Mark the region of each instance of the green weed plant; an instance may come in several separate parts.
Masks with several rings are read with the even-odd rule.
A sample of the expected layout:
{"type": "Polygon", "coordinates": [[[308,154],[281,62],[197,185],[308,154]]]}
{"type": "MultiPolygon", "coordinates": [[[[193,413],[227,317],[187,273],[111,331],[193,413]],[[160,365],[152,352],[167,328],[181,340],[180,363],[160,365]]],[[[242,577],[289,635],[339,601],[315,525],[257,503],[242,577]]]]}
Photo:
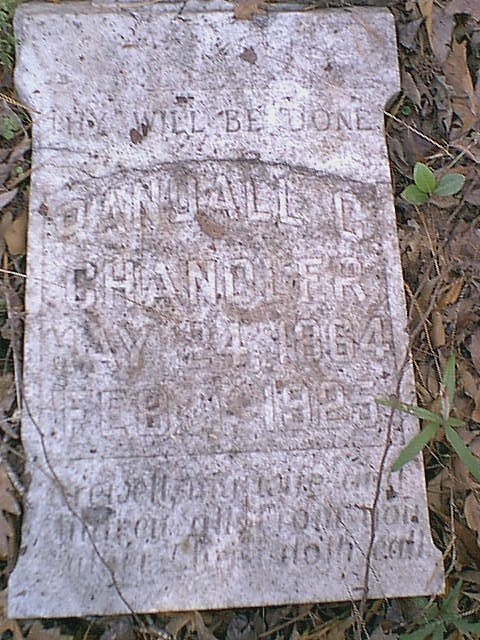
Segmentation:
{"type": "Polygon", "coordinates": [[[414,167],[414,182],[408,186],[402,191],[401,196],[409,203],[415,205],[422,205],[426,203],[431,196],[449,196],[454,195],[460,191],[464,184],[465,180],[464,176],[458,173],[451,173],[443,176],[438,181],[433,173],[424,163],[416,163],[414,167]]]}
{"type": "Polygon", "coordinates": [[[433,640],[442,640],[449,637],[453,633],[457,631],[461,633],[462,637],[471,639],[479,637],[480,631],[480,623],[467,621],[459,609],[459,603],[463,581],[459,581],[444,600],[439,603],[430,601],[426,598],[413,598],[415,605],[421,609],[421,620],[418,624],[419,628],[415,631],[399,635],[399,640],[425,640],[430,637],[433,640]]]}
{"type": "Polygon", "coordinates": [[[420,453],[437,435],[442,428],[446,438],[451,447],[476,480],[480,482],[480,464],[457,433],[456,428],[465,426],[465,422],[456,418],[451,415],[454,408],[455,374],[455,357],[453,353],[447,360],[441,386],[441,413],[438,414],[421,407],[395,400],[376,399],[377,403],[417,417],[424,422],[424,426],[410,441],[400,453],[392,467],[392,471],[398,471],[420,453]]]}
{"type": "Polygon", "coordinates": [[[13,30],[13,17],[15,9],[19,3],[19,0],[0,0],[0,67],[3,67],[10,71],[12,70],[13,66],[15,47],[15,40],[13,30]]]}
{"type": "Polygon", "coordinates": [[[11,141],[21,129],[21,121],[17,116],[13,116],[7,115],[0,118],[0,137],[1,137],[8,141],[11,141]]]}

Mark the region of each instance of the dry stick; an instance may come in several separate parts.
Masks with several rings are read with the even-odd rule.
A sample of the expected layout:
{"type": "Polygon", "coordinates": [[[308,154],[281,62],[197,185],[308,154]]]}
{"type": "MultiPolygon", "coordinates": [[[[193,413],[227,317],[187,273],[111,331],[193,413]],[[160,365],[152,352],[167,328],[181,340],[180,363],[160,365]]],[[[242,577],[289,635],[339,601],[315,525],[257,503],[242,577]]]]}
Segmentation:
{"type": "Polygon", "coordinates": [[[15,178],[8,181],[4,186],[8,189],[6,190],[11,190],[17,186],[22,182],[28,178],[29,178],[33,170],[29,169],[19,175],[15,178]]]}
{"type": "MultiPolygon", "coordinates": [[[[362,638],[362,630],[360,625],[364,618],[369,589],[370,571],[371,558],[376,537],[376,518],[378,506],[380,500],[381,488],[386,465],[386,461],[388,453],[392,444],[391,438],[395,408],[392,407],[390,413],[387,426],[386,442],[379,467],[376,484],[373,503],[370,512],[370,537],[366,555],[366,561],[363,582],[362,596],[358,612],[359,619],[356,624],[356,635],[359,640],[362,638]]],[[[404,374],[410,357],[410,350],[412,343],[423,327],[423,321],[420,321],[410,336],[405,354],[399,370],[395,392],[396,397],[399,397],[404,374]]],[[[436,302],[436,296],[441,285],[441,279],[437,284],[433,293],[429,306],[425,312],[424,317],[428,318],[436,302]]]]}
{"type": "Polygon", "coordinates": [[[306,640],[325,639],[329,637],[328,635],[331,630],[335,635],[335,637],[338,637],[338,629],[335,629],[335,627],[341,626],[341,632],[345,634],[345,633],[354,623],[353,618],[342,619],[338,617],[327,622],[307,635],[302,634],[302,640],[306,640]]]}
{"type": "Polygon", "coordinates": [[[0,92],[0,99],[2,99],[11,105],[22,109],[26,112],[26,114],[30,121],[29,111],[33,111],[35,113],[39,113],[35,111],[32,108],[27,106],[21,102],[13,98],[2,92],[0,92]]]}
{"type": "Polygon", "coordinates": [[[419,209],[415,204],[415,208],[424,228],[425,233],[427,237],[428,242],[430,251],[432,256],[437,273],[437,275],[440,275],[440,268],[435,251],[433,243],[426,221],[424,214],[419,209]]]}
{"type": "Polygon", "coordinates": [[[3,268],[0,268],[0,273],[2,273],[8,275],[12,275],[20,277],[25,279],[27,278],[26,274],[25,274],[15,271],[3,268]]]}
{"type": "Polygon", "coordinates": [[[456,545],[455,520],[453,506],[453,488],[454,487],[450,486],[450,498],[449,502],[450,510],[450,526],[452,535],[451,540],[444,553],[444,558],[446,558],[451,548],[452,554],[452,559],[450,565],[445,573],[445,577],[448,577],[454,570],[456,562],[456,545]]]}
{"type": "Polygon", "coordinates": [[[272,628],[267,631],[261,633],[257,636],[257,640],[259,640],[279,631],[299,621],[305,619],[309,615],[310,611],[306,611],[304,614],[296,616],[287,621],[276,626],[272,628]]]}
{"type": "Polygon", "coordinates": [[[359,608],[355,602],[352,602],[352,606],[354,619],[355,623],[355,633],[357,640],[362,640],[362,631],[369,640],[370,637],[366,628],[365,615],[365,611],[361,614],[359,608]]]}
{"type": "Polygon", "coordinates": [[[405,284],[406,290],[419,314],[419,316],[423,318],[423,323],[426,339],[430,350],[430,354],[433,358],[433,359],[439,380],[441,380],[442,376],[439,366],[438,361],[431,339],[430,333],[428,328],[427,319],[422,312],[420,306],[411,289],[407,282],[405,284]]]}
{"type": "Polygon", "coordinates": [[[414,133],[427,141],[441,150],[445,154],[449,156],[450,158],[454,158],[455,156],[449,152],[447,148],[428,136],[424,134],[413,126],[408,124],[391,113],[384,110],[384,114],[414,133]]]}

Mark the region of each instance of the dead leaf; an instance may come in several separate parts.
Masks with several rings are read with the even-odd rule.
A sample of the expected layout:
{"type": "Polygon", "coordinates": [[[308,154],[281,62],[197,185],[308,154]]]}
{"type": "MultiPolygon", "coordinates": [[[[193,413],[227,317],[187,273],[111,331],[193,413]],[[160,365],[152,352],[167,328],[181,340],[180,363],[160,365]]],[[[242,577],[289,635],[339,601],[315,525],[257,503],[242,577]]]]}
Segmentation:
{"type": "Polygon", "coordinates": [[[415,51],[417,47],[417,33],[419,28],[423,21],[423,18],[418,18],[418,19],[404,23],[398,24],[398,36],[399,42],[406,50],[411,51],[415,51]]]}
{"type": "Polygon", "coordinates": [[[201,614],[196,610],[193,614],[193,626],[196,633],[199,639],[200,640],[217,640],[216,638],[210,631],[206,626],[204,622],[201,614]]]}
{"type": "Polygon", "coordinates": [[[466,367],[461,366],[462,363],[459,363],[458,366],[459,376],[462,387],[466,395],[473,399],[475,398],[478,390],[478,386],[479,382],[466,367]]]}
{"type": "Polygon", "coordinates": [[[445,13],[442,7],[434,5],[432,13],[432,40],[431,44],[433,52],[439,63],[443,66],[449,54],[453,30],[455,26],[455,21],[454,17],[445,13]]]}
{"type": "Polygon", "coordinates": [[[453,479],[448,469],[444,468],[433,478],[429,482],[427,488],[429,507],[436,512],[444,513],[448,511],[448,506],[451,493],[453,486],[453,479]]]}
{"type": "Polygon", "coordinates": [[[473,364],[478,373],[480,374],[480,328],[477,328],[471,337],[470,345],[469,349],[473,364]]]}
{"type": "Polygon", "coordinates": [[[25,135],[13,149],[11,149],[8,155],[8,159],[0,164],[0,185],[5,183],[16,166],[23,161],[23,156],[30,150],[31,142],[29,138],[25,135]]]}
{"type": "Polygon", "coordinates": [[[21,512],[20,506],[15,496],[15,489],[8,475],[5,465],[0,465],[0,558],[3,560],[8,560],[9,564],[14,560],[16,552],[16,539],[14,523],[12,516],[19,516],[21,512]]]}
{"type": "Polygon", "coordinates": [[[13,375],[9,374],[0,375],[0,409],[6,413],[10,410],[12,402],[15,397],[15,387],[14,382],[13,375]]]}
{"type": "Polygon", "coordinates": [[[480,270],[480,230],[476,228],[474,223],[469,223],[464,220],[460,220],[451,234],[451,239],[448,246],[449,253],[454,261],[458,263],[466,269],[473,269],[480,270]]]}
{"type": "Polygon", "coordinates": [[[389,136],[388,141],[389,155],[392,162],[396,167],[399,171],[403,175],[407,173],[410,167],[410,166],[404,155],[403,147],[400,141],[397,136],[389,136]]]}
{"type": "MultiPolygon", "coordinates": [[[[398,134],[403,147],[403,153],[410,167],[418,161],[422,161],[432,150],[433,146],[430,142],[420,135],[415,132],[415,130],[420,131],[421,125],[419,127],[419,119],[415,117],[409,117],[404,120],[406,127],[402,127],[402,131],[398,134]]],[[[424,95],[417,80],[416,83],[419,88],[420,93],[424,95]]]]}
{"type": "Polygon", "coordinates": [[[477,539],[480,544],[480,503],[472,491],[465,499],[464,508],[464,513],[466,521],[470,529],[477,534],[477,539]]]}
{"type": "MultiPolygon", "coordinates": [[[[454,457],[454,475],[458,486],[466,490],[477,491],[480,489],[480,484],[478,483],[458,457],[454,457]]],[[[475,432],[471,431],[466,427],[458,428],[458,434],[473,455],[480,461],[480,437],[475,437],[475,432]]]]}
{"type": "Polygon", "coordinates": [[[402,87],[403,91],[412,104],[414,104],[417,108],[421,108],[421,97],[420,92],[416,84],[414,79],[410,73],[404,69],[402,71],[402,87]]]}
{"type": "Polygon", "coordinates": [[[195,632],[199,639],[200,640],[217,640],[216,638],[207,627],[201,614],[197,611],[192,611],[187,613],[181,613],[174,615],[165,627],[166,631],[175,638],[183,628],[188,627],[191,631],[195,632]]]}
{"type": "Polygon", "coordinates": [[[11,223],[4,233],[3,236],[5,242],[8,250],[11,255],[24,255],[26,250],[27,213],[25,210],[11,223]]]}
{"type": "Polygon", "coordinates": [[[15,495],[15,490],[6,470],[5,465],[0,465],[0,510],[17,516],[21,514],[21,509],[15,495]]]}
{"type": "MultiPolygon", "coordinates": [[[[477,114],[478,115],[480,111],[480,70],[478,70],[476,74],[475,85],[475,93],[474,98],[475,106],[475,110],[477,114]]],[[[478,136],[477,138],[477,144],[478,142],[478,136]]]]}
{"type": "Polygon", "coordinates": [[[438,348],[445,345],[446,341],[445,331],[444,327],[441,313],[438,311],[434,311],[432,314],[432,329],[431,336],[434,347],[438,348]]]}
{"type": "Polygon", "coordinates": [[[301,636],[298,630],[296,625],[294,625],[292,631],[290,635],[289,640],[300,640],[301,636]]]}
{"type": "Polygon", "coordinates": [[[255,640],[260,636],[266,632],[266,625],[264,619],[258,612],[258,611],[249,615],[242,612],[235,615],[230,622],[226,631],[226,640],[255,640]]]}
{"type": "Polygon", "coordinates": [[[432,17],[433,0],[418,0],[418,5],[421,13],[424,19],[429,42],[432,50],[433,48],[432,17]]]}
{"type": "MultiPolygon", "coordinates": [[[[480,143],[479,137],[475,131],[474,131],[455,140],[452,146],[460,151],[468,158],[472,160],[475,164],[480,164],[480,143]]],[[[477,113],[480,112],[480,108],[479,104],[480,100],[480,83],[477,75],[476,95],[477,113]]],[[[467,195],[467,201],[468,199],[468,193],[467,195]]],[[[474,201],[473,204],[477,204],[474,201]]]]}
{"type": "Polygon", "coordinates": [[[191,622],[192,618],[192,613],[180,613],[174,615],[165,627],[165,630],[175,638],[179,632],[191,622]]]}
{"type": "Polygon", "coordinates": [[[6,632],[10,632],[12,635],[12,640],[23,640],[23,635],[21,630],[16,620],[8,618],[7,611],[7,601],[8,595],[7,588],[0,593],[0,634],[3,636],[6,632]]]}
{"type": "Polygon", "coordinates": [[[4,560],[13,558],[15,554],[15,529],[10,517],[4,513],[0,513],[0,559],[4,560]]]}
{"type": "Polygon", "coordinates": [[[465,198],[466,202],[473,205],[477,207],[480,207],[480,189],[478,189],[466,194],[465,198]]]}
{"type": "Polygon", "coordinates": [[[457,138],[469,131],[474,126],[476,119],[475,95],[472,78],[467,63],[467,41],[457,42],[454,37],[451,47],[451,51],[444,65],[445,76],[446,82],[453,88],[453,95],[452,99],[453,109],[455,113],[461,122],[461,126],[451,129],[451,137],[457,138]]]}
{"type": "Polygon", "coordinates": [[[399,638],[398,634],[397,634],[393,632],[385,632],[382,628],[381,626],[378,626],[370,636],[370,640],[398,640],[399,638]]]}
{"type": "Polygon", "coordinates": [[[59,627],[48,628],[44,628],[41,622],[35,621],[31,627],[26,638],[29,640],[65,640],[72,637],[72,636],[62,634],[62,633],[59,627]]]}
{"type": "Polygon", "coordinates": [[[473,565],[471,564],[477,562],[478,556],[478,545],[476,536],[468,527],[462,524],[457,520],[455,520],[456,550],[457,559],[462,566],[473,565]]]}
{"type": "MultiPolygon", "coordinates": [[[[99,640],[136,640],[136,635],[134,629],[133,620],[131,616],[121,616],[123,617],[113,618],[108,621],[108,627],[102,634],[99,640]]],[[[152,634],[151,638],[155,638],[155,634],[152,634]]]]}
{"type": "Polygon", "coordinates": [[[475,403],[475,407],[472,413],[471,418],[474,422],[480,423],[480,389],[478,389],[478,390],[474,398],[473,398],[475,403]]]}
{"type": "Polygon", "coordinates": [[[15,197],[17,195],[18,189],[14,189],[10,191],[5,191],[0,193],[0,210],[2,209],[10,203],[15,197]]]}
{"type": "Polygon", "coordinates": [[[236,19],[245,20],[251,20],[255,14],[262,15],[266,14],[265,6],[265,2],[261,0],[240,0],[234,8],[233,12],[236,19]]]}
{"type": "Polygon", "coordinates": [[[452,16],[454,15],[463,14],[471,15],[475,18],[480,19],[480,0],[451,0],[445,7],[445,13],[452,16]]]}
{"type": "Polygon", "coordinates": [[[317,635],[315,633],[309,636],[313,640],[315,637],[319,640],[345,640],[346,635],[348,630],[353,626],[353,621],[350,617],[346,619],[340,619],[332,620],[330,625],[326,630],[325,628],[325,633],[321,632],[317,635]]]}
{"type": "Polygon", "coordinates": [[[478,306],[475,297],[470,296],[466,296],[459,299],[456,305],[448,307],[447,308],[444,313],[444,319],[447,324],[452,323],[456,324],[456,331],[457,337],[462,335],[465,330],[469,336],[471,333],[471,325],[480,325],[480,316],[478,306]]]}
{"type": "Polygon", "coordinates": [[[438,118],[444,129],[445,133],[450,132],[453,117],[452,96],[453,89],[446,84],[444,75],[436,75],[431,82],[431,91],[432,97],[438,112],[438,118]]]}

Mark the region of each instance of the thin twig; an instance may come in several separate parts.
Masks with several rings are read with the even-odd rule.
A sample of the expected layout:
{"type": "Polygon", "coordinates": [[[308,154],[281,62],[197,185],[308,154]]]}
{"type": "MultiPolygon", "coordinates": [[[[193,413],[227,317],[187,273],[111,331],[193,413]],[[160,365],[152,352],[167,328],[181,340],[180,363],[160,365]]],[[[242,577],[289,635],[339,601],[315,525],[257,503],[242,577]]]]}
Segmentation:
{"type": "Polygon", "coordinates": [[[441,150],[447,155],[451,158],[454,158],[455,156],[449,152],[447,148],[409,124],[405,122],[388,111],[384,111],[384,114],[414,133],[427,141],[441,150]]]}
{"type": "MultiPolygon", "coordinates": [[[[392,432],[395,407],[392,406],[387,424],[385,444],[378,471],[373,503],[370,512],[370,534],[369,543],[367,548],[365,568],[363,582],[362,596],[359,607],[359,620],[364,621],[366,603],[368,598],[371,567],[371,560],[376,537],[376,518],[379,504],[384,473],[385,473],[387,457],[392,445],[392,432]]],[[[397,382],[395,392],[396,397],[400,396],[403,379],[410,357],[410,350],[413,342],[423,327],[423,318],[413,331],[410,336],[405,354],[398,373],[397,382]]],[[[435,304],[437,292],[442,284],[440,279],[433,294],[429,305],[423,317],[428,318],[435,304]]],[[[356,633],[358,640],[362,639],[362,628],[357,624],[356,633]]]]}
{"type": "Polygon", "coordinates": [[[69,498],[67,492],[53,466],[48,455],[44,434],[33,416],[26,398],[24,395],[23,400],[23,405],[39,437],[42,451],[44,459],[52,480],[60,492],[63,501],[69,512],[81,525],[98,559],[108,573],[112,584],[119,598],[133,617],[137,617],[132,607],[125,597],[119,585],[114,572],[101,553],[95,540],[88,526],[78,511],[73,507],[69,498]]]}

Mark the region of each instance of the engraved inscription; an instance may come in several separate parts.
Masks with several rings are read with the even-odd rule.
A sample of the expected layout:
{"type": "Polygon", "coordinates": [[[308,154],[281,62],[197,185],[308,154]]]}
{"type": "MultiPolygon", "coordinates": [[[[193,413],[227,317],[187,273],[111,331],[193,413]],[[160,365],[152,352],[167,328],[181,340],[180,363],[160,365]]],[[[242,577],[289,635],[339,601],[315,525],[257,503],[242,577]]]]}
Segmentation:
{"type": "MultiPolygon", "coordinates": [[[[248,107],[243,105],[231,108],[218,104],[216,109],[202,111],[192,108],[190,103],[202,97],[198,93],[184,104],[158,105],[152,105],[147,113],[138,114],[138,105],[124,105],[121,112],[117,109],[114,125],[123,124],[133,145],[140,144],[150,134],[157,139],[202,137],[209,135],[259,134],[271,131],[280,134],[306,132],[322,135],[326,133],[359,132],[372,132],[379,127],[378,117],[367,109],[352,106],[337,110],[299,102],[292,105],[292,98],[287,95],[281,105],[267,104],[248,107]]],[[[81,137],[92,138],[99,135],[111,136],[111,113],[105,107],[97,110],[83,109],[78,105],[72,105],[71,110],[59,112],[53,109],[46,116],[45,124],[53,134],[61,134],[68,137],[81,137]]]]}
{"type": "MultiPolygon", "coordinates": [[[[212,162],[162,166],[149,175],[129,176],[119,184],[97,189],[90,199],[72,198],[68,203],[50,204],[59,214],[50,223],[71,240],[81,232],[103,235],[101,254],[93,247],[86,262],[72,261],[65,274],[65,303],[80,319],[69,331],[84,347],[83,362],[88,362],[92,377],[108,363],[115,375],[106,375],[94,398],[96,418],[83,427],[84,418],[74,402],[67,411],[70,380],[76,375],[65,366],[65,385],[47,399],[66,420],[67,446],[75,446],[78,455],[144,454],[148,449],[179,441],[190,452],[282,450],[373,445],[372,434],[380,434],[377,408],[371,397],[372,380],[359,374],[347,375],[344,367],[365,367],[372,357],[383,358],[385,370],[393,358],[392,329],[387,320],[386,297],[379,285],[387,276],[382,261],[370,258],[376,221],[372,186],[361,196],[347,183],[340,189],[330,178],[252,161],[212,162]],[[92,443],[97,432],[106,428],[109,435],[101,445],[92,443]],[[120,314],[113,326],[102,309],[120,314]],[[180,385],[192,386],[186,397],[180,385]],[[192,240],[202,251],[191,252],[192,240]],[[177,244],[162,245],[168,236],[177,244]],[[363,427],[359,432],[353,426],[361,420],[363,427]],[[141,380],[160,381],[146,386],[141,380]],[[246,250],[244,240],[256,248],[246,250]]],[[[81,385],[75,384],[75,396],[82,396],[81,385]]]]}

